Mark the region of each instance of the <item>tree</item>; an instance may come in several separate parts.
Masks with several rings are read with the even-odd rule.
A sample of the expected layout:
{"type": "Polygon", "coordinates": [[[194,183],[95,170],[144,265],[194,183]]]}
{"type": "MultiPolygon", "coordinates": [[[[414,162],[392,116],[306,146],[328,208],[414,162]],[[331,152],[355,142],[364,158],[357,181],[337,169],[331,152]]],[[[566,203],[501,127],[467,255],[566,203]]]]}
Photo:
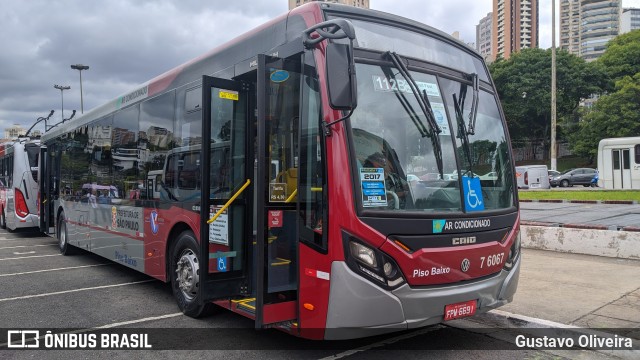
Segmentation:
{"type": "MultiPolygon", "coordinates": [[[[499,95],[513,141],[540,142],[545,145],[545,149],[549,149],[551,117],[551,50],[534,49],[526,49],[514,54],[507,60],[499,60],[493,63],[489,67],[499,95]]],[[[557,114],[558,122],[567,121],[574,118],[581,100],[595,93],[600,93],[605,82],[605,77],[600,67],[587,63],[582,59],[565,51],[559,50],[556,57],[557,90],[556,94],[557,114]]]]}
{"type": "Polygon", "coordinates": [[[613,89],[615,83],[626,76],[633,76],[640,71],[640,29],[638,29],[618,36],[611,40],[608,44],[605,52],[596,62],[607,75],[610,79],[610,89],[613,89]]]}
{"type": "Polygon", "coordinates": [[[615,92],[601,97],[595,104],[592,110],[586,114],[578,125],[578,130],[571,135],[572,150],[578,155],[589,158],[592,162],[596,158],[599,141],[604,138],[634,136],[640,135],[640,71],[633,76],[627,76],[616,82],[615,92]]]}

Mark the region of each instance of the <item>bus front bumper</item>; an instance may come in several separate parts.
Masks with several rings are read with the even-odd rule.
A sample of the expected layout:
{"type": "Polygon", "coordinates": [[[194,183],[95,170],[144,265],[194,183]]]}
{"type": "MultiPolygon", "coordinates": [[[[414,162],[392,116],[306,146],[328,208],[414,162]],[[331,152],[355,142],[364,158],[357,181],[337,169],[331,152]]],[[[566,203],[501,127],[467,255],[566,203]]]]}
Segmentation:
{"type": "Polygon", "coordinates": [[[445,305],[477,299],[477,313],[485,312],[511,302],[517,288],[521,261],[520,255],[510,271],[503,270],[494,276],[475,282],[449,286],[413,288],[406,284],[392,291],[386,291],[354,272],[343,262],[332,263],[331,282],[325,339],[345,339],[371,336],[436,324],[443,321],[445,305]]]}

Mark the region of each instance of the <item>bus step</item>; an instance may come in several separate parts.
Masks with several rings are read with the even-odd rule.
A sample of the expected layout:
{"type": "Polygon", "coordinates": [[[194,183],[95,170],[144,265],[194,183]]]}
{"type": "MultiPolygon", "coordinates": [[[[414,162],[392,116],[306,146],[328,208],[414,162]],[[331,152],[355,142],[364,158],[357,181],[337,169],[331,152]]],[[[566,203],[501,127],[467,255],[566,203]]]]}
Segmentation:
{"type": "Polygon", "coordinates": [[[255,303],[256,299],[254,298],[246,298],[244,299],[236,300],[232,300],[232,304],[233,302],[236,306],[236,309],[241,310],[242,310],[253,315],[255,314],[255,303]]]}

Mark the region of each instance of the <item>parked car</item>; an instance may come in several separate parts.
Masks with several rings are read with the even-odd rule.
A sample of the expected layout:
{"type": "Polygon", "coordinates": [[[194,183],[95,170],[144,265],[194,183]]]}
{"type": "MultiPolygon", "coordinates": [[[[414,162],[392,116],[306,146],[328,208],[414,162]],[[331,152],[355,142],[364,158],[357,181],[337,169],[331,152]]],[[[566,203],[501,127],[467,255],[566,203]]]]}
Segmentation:
{"type": "Polygon", "coordinates": [[[417,175],[413,174],[407,174],[407,181],[410,182],[415,182],[420,181],[420,179],[417,175]]]}
{"type": "Polygon", "coordinates": [[[480,179],[483,180],[496,181],[498,178],[498,173],[494,171],[493,171],[491,172],[490,172],[480,176],[480,179]]]}
{"type": "Polygon", "coordinates": [[[596,170],[591,168],[579,168],[575,169],[571,169],[564,172],[557,176],[553,177],[550,182],[551,186],[569,187],[575,185],[582,185],[586,187],[590,186],[592,180],[596,174],[596,170]]]}
{"type": "Polygon", "coordinates": [[[560,171],[554,170],[548,170],[550,184],[554,177],[558,176],[562,173],[560,171]]]}
{"type": "Polygon", "coordinates": [[[518,189],[550,189],[550,184],[548,172],[548,169],[546,165],[525,165],[521,166],[516,166],[516,173],[517,183],[518,189]]]}

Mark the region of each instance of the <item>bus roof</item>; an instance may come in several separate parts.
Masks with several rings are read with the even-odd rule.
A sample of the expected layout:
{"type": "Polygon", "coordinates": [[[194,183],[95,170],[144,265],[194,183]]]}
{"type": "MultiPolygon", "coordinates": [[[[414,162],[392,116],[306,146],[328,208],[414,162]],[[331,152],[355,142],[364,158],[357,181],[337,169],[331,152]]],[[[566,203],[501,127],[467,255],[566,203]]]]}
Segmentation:
{"type": "Polygon", "coordinates": [[[395,15],[379,11],[338,4],[319,2],[310,2],[277,17],[219,46],[200,56],[170,70],[140,85],[133,90],[89,111],[65,124],[59,126],[42,135],[43,143],[72,129],[86,125],[118,110],[163,93],[168,89],[172,89],[196,82],[204,75],[214,75],[223,72],[222,77],[231,78],[236,75],[234,65],[250,59],[259,54],[269,54],[278,47],[301,36],[303,31],[313,24],[324,21],[323,11],[350,16],[376,18],[384,21],[401,23],[427,33],[436,38],[463,48],[477,57],[482,58],[474,49],[445,33],[422,23],[395,15]]]}

